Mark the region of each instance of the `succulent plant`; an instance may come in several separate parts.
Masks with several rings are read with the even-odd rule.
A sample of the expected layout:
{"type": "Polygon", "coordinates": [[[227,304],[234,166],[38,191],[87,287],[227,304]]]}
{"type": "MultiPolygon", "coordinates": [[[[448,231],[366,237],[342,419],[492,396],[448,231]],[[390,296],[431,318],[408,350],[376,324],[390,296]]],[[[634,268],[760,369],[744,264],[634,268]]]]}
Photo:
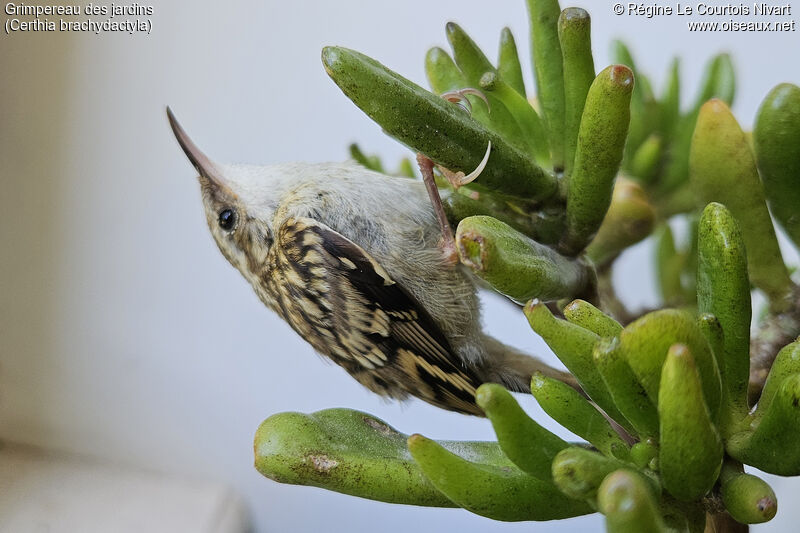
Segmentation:
{"type": "MultiPolygon", "coordinates": [[[[437,442],[419,435],[405,436],[371,415],[346,409],[276,414],[262,423],[255,438],[256,468],[278,482],[315,486],[385,502],[464,509],[499,521],[554,520],[600,511],[610,531],[741,531],[742,525],[769,521],[778,510],[774,492],[763,480],[744,471],[744,464],[781,476],[800,476],[800,294],[781,255],[772,216],[800,248],[800,87],[779,84],[763,101],[751,140],[729,109],[735,93],[735,71],[727,54],[712,58],[694,106],[682,112],[678,61],[673,62],[665,91],[659,99],[623,43],[613,43],[617,64],[596,71],[591,51],[589,13],[576,7],[561,10],[557,0],[528,0],[537,98],[531,98],[523,78],[514,37],[508,29],[501,31],[499,60],[493,65],[462,28],[451,22],[445,27],[452,53],[433,47],[424,59],[431,93],[359,52],[333,46],[322,51],[326,72],[348,97],[391,136],[433,160],[443,172],[468,172],[479,165],[490,143],[489,161],[476,181],[455,189],[442,179],[439,183],[462,263],[496,291],[521,304],[529,322],[578,381],[584,394],[558,381],[536,374],[531,385],[532,394],[547,415],[586,442],[566,442],[529,418],[511,394],[498,384],[483,384],[475,398],[495,430],[497,442],[437,442]],[[623,250],[650,236],[656,241],[656,272],[664,308],[633,314],[617,299],[610,280],[614,261],[623,250]],[[752,287],[765,293],[769,304],[757,328],[751,335],[752,287]],[[676,217],[687,219],[691,238],[687,249],[677,249],[669,222],[676,217]],[[466,108],[438,95],[465,88],[466,108]]],[[[369,168],[384,171],[380,159],[351,146],[351,156],[369,168]]],[[[396,174],[414,177],[410,162],[405,159],[396,174]]]]}

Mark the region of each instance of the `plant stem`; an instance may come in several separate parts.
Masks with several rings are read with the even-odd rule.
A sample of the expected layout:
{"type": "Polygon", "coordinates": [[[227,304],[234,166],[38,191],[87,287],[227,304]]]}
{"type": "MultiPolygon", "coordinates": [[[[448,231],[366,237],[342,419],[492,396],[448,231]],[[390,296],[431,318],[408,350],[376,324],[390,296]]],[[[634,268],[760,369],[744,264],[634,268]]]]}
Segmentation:
{"type": "Polygon", "coordinates": [[[760,324],[750,343],[750,378],[748,394],[750,406],[758,401],[775,357],[781,348],[793,341],[800,335],[800,287],[794,286],[789,307],[786,311],[780,313],[768,315],[760,324]]]}
{"type": "Polygon", "coordinates": [[[737,522],[726,512],[722,512],[715,514],[708,514],[706,522],[705,533],[748,533],[749,529],[748,525],[737,522]]]}
{"type": "Polygon", "coordinates": [[[634,314],[630,312],[623,302],[619,299],[613,286],[613,271],[612,264],[608,264],[597,270],[597,288],[601,310],[611,315],[619,322],[623,325],[630,323],[635,318],[634,314]]]}

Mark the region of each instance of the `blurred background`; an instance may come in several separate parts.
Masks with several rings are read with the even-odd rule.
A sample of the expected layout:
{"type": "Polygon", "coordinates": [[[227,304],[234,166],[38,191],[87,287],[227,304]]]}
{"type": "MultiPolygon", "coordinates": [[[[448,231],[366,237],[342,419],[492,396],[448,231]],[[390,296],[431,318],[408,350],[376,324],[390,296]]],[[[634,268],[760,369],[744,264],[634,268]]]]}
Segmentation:
{"type": "MultiPolygon", "coordinates": [[[[463,511],[390,506],[311,488],[280,485],[260,476],[252,466],[252,437],[261,420],[276,412],[346,407],[372,412],[402,431],[447,439],[493,439],[488,421],[441,411],[418,401],[387,403],[365,390],[339,368],[325,362],[283,322],[260,303],[247,284],[219,253],[206,228],[194,172],[175,142],[165,119],[168,103],[196,142],[217,161],[259,163],[344,160],[349,142],[358,141],[367,152],[381,154],[390,168],[408,153],[346,99],[325,73],[319,58],[323,45],[342,45],[362,51],[425,87],[423,57],[430,45],[446,46],[444,23],[457,20],[493,58],[502,26],[512,27],[532,88],[524,1],[494,3],[463,0],[376,2],[370,0],[227,2],[154,2],[151,34],[34,32],[0,36],[0,214],[0,441],[28,445],[96,466],[83,480],[83,489],[102,495],[109,467],[153,479],[152,486],[221,487],[215,505],[231,505],[255,531],[385,531],[456,529],[463,531],[582,531],[601,528],[601,517],[593,516],[540,525],[496,523],[463,511]]],[[[597,70],[609,64],[610,40],[621,37],[631,46],[638,64],[660,88],[672,56],[681,55],[684,87],[697,88],[704,63],[717,51],[731,51],[739,76],[734,113],[749,128],[762,97],[780,81],[800,82],[800,33],[689,33],[685,17],[615,16],[610,2],[577,2],[593,16],[593,45],[597,70]]],[[[657,304],[648,241],[627,253],[616,272],[619,290],[632,307],[657,304]]],[[[484,321],[489,332],[511,344],[553,358],[514,309],[490,294],[484,300],[484,321]]],[[[19,511],[21,471],[0,466],[0,531],[41,531],[47,516],[19,511]]],[[[776,520],[754,531],[797,531],[799,482],[768,476],[781,502],[776,520]]],[[[163,525],[158,508],[143,500],[152,525],[163,525]]],[[[527,398],[520,398],[540,422],[550,420],[527,398]]],[[[184,506],[197,518],[199,508],[211,511],[205,499],[184,506]]],[[[97,513],[91,502],[73,512],[97,513]]],[[[694,99],[694,91],[686,91],[684,104],[694,99]]],[[[792,265],[798,261],[783,247],[792,265]]]]}

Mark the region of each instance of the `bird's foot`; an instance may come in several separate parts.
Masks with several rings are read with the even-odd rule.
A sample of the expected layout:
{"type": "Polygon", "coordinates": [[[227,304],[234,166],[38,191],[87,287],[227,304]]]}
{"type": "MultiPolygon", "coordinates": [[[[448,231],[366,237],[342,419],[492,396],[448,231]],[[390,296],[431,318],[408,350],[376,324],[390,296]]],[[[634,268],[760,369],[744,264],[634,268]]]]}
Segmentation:
{"type": "MultiPolygon", "coordinates": [[[[433,174],[434,162],[422,153],[417,153],[417,160],[428,194],[441,229],[442,237],[439,245],[447,263],[455,265],[458,261],[458,255],[455,240],[445,212],[433,174]]],[[[446,168],[438,166],[442,174],[455,190],[475,180],[485,168],[491,152],[491,142],[489,142],[484,156],[477,168],[468,174],[461,172],[453,172],[446,168]]],[[[473,88],[466,88],[444,93],[440,96],[451,102],[458,103],[462,105],[468,113],[471,113],[472,106],[466,95],[473,95],[482,99],[489,110],[489,101],[481,91],[473,88]]]]}
{"type": "Polygon", "coordinates": [[[459,257],[454,238],[451,237],[449,240],[442,238],[440,241],[439,246],[444,258],[446,264],[454,266],[459,263],[459,257]]]}
{"type": "Polygon", "coordinates": [[[417,159],[418,165],[441,230],[442,237],[439,244],[441,250],[447,263],[455,265],[458,261],[458,256],[454,237],[445,212],[441,200],[435,181],[433,170],[434,165],[433,161],[422,153],[417,153],[417,159]]]}

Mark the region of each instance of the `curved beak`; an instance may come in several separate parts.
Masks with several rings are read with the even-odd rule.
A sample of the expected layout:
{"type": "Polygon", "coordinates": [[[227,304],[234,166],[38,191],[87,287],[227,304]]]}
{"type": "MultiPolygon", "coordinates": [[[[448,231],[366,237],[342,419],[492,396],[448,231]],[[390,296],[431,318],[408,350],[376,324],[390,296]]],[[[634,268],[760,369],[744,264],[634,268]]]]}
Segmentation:
{"type": "Polygon", "coordinates": [[[231,189],[214,163],[198,148],[185,131],[175,117],[169,106],[166,109],[169,122],[176,139],[189,160],[202,177],[206,178],[215,185],[223,189],[228,193],[232,193],[231,189]]]}

